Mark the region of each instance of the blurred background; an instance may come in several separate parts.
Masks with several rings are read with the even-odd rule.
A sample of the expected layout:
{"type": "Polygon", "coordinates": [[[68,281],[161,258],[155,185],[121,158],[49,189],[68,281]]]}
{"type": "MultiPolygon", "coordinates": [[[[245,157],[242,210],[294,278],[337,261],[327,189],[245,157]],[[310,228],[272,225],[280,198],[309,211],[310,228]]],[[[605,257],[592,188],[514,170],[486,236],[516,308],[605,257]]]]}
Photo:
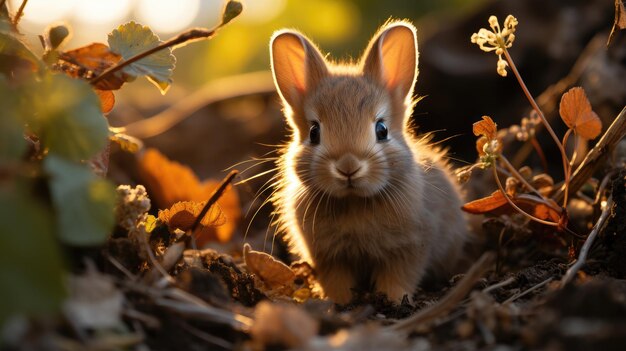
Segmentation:
{"type": "MultiPolygon", "coordinates": [[[[174,75],[177,89],[194,89],[212,79],[244,72],[267,69],[269,65],[267,44],[273,31],[285,27],[296,28],[306,33],[334,56],[339,58],[357,57],[370,35],[389,18],[407,18],[415,22],[427,15],[442,11],[464,12],[472,9],[485,0],[435,0],[417,1],[395,0],[390,1],[358,0],[242,0],[245,9],[240,17],[211,41],[196,43],[176,52],[180,63],[174,75]]],[[[132,20],[149,26],[164,40],[190,27],[199,26],[209,28],[217,24],[225,1],[221,0],[54,0],[29,0],[22,24],[23,30],[32,42],[39,44],[36,35],[41,34],[46,26],[57,21],[65,21],[75,29],[73,39],[67,44],[68,48],[80,46],[93,42],[106,42],[106,35],[119,24],[132,20]]],[[[10,0],[11,9],[15,9],[22,1],[10,0]]]]}

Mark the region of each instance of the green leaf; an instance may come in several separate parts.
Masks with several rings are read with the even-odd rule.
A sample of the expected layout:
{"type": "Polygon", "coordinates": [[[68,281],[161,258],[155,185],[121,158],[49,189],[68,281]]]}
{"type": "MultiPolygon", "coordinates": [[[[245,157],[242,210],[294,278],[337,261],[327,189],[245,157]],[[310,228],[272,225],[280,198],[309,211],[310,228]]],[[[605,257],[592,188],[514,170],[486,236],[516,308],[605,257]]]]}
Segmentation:
{"type": "Polygon", "coordinates": [[[50,153],[44,160],[44,167],[51,177],[50,182],[52,197],[58,220],[59,237],[65,243],[75,245],[99,245],[109,236],[114,224],[115,188],[109,181],[96,177],[86,165],[70,161],[50,153]]]}
{"type": "Polygon", "coordinates": [[[71,32],[69,27],[65,24],[56,24],[58,25],[49,26],[46,30],[46,38],[50,46],[50,49],[55,50],[69,37],[71,32]]]}
{"type": "Polygon", "coordinates": [[[238,1],[231,0],[226,4],[224,12],[222,16],[222,22],[220,26],[224,26],[241,13],[243,9],[243,7],[242,3],[238,1]]]}
{"type": "Polygon", "coordinates": [[[50,151],[76,161],[87,159],[104,149],[108,142],[108,123],[101,112],[99,98],[87,82],[71,78],[61,74],[51,74],[44,77],[41,81],[33,82],[31,89],[33,95],[24,97],[23,101],[26,108],[31,105],[34,110],[29,124],[33,131],[50,151]]]}
{"type": "Polygon", "coordinates": [[[0,25],[0,73],[1,73],[10,78],[17,77],[36,71],[43,67],[42,63],[34,53],[27,48],[28,47],[12,34],[6,31],[0,25]]]}
{"type": "Polygon", "coordinates": [[[159,223],[159,220],[153,215],[147,215],[146,218],[145,223],[145,227],[146,233],[150,233],[156,228],[159,223]]]}
{"type": "Polygon", "coordinates": [[[65,293],[63,282],[62,262],[59,247],[54,235],[54,227],[52,219],[48,212],[24,187],[18,186],[6,187],[0,187],[0,268],[0,320],[0,328],[7,317],[16,314],[34,314],[56,312],[59,308],[65,293]]]}
{"type": "Polygon", "coordinates": [[[15,89],[11,89],[4,78],[0,76],[0,106],[2,106],[0,111],[0,165],[4,163],[19,160],[24,153],[27,145],[23,135],[24,131],[24,124],[19,117],[21,112],[19,106],[15,89]]]}
{"type": "MultiPolygon", "coordinates": [[[[121,25],[110,33],[108,37],[108,41],[111,51],[120,54],[125,61],[130,58],[157,46],[162,43],[156,34],[154,34],[150,28],[131,21],[127,24],[121,25]]],[[[146,57],[123,68],[123,72],[127,75],[133,78],[140,76],[145,76],[160,89],[164,95],[172,81],[171,77],[176,61],[171,48],[165,48],[146,57]]]]}

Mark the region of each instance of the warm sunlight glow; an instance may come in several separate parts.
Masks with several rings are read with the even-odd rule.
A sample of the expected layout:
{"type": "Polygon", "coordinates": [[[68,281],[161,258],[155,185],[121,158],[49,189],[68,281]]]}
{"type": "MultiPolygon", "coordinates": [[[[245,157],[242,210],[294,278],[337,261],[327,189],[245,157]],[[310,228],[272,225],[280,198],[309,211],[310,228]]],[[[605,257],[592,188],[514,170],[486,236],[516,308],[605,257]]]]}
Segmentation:
{"type": "Polygon", "coordinates": [[[97,0],[80,0],[74,8],[74,15],[78,21],[88,24],[100,24],[114,22],[122,22],[128,14],[131,8],[132,0],[111,0],[107,1],[97,0]]]}
{"type": "Polygon", "coordinates": [[[261,23],[270,21],[283,11],[287,2],[286,0],[243,0],[244,10],[241,16],[241,21],[252,23],[261,23]]]}
{"type": "Polygon", "coordinates": [[[180,31],[188,27],[195,18],[200,7],[200,0],[181,0],[177,1],[167,0],[140,0],[137,7],[137,17],[138,21],[149,26],[155,31],[169,33],[180,31]]]}
{"type": "MultiPolygon", "coordinates": [[[[24,12],[23,20],[34,23],[47,25],[55,21],[66,18],[79,1],[75,0],[29,0],[26,9],[24,12]]],[[[10,0],[11,10],[13,12],[17,11],[22,2],[21,0],[10,0]]]]}

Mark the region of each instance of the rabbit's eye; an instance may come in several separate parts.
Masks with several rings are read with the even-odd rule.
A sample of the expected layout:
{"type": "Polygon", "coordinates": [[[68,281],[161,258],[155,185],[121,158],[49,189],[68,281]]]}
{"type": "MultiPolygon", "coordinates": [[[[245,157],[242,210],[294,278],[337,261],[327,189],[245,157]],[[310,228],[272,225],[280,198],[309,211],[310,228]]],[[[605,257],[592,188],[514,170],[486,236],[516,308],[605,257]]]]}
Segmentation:
{"type": "Polygon", "coordinates": [[[320,127],[318,122],[313,122],[313,123],[310,129],[309,134],[311,144],[319,144],[320,140],[320,127]]]}
{"type": "Polygon", "coordinates": [[[376,122],[375,127],[375,131],[377,139],[377,141],[384,141],[388,140],[388,129],[384,121],[380,120],[376,122]]]}

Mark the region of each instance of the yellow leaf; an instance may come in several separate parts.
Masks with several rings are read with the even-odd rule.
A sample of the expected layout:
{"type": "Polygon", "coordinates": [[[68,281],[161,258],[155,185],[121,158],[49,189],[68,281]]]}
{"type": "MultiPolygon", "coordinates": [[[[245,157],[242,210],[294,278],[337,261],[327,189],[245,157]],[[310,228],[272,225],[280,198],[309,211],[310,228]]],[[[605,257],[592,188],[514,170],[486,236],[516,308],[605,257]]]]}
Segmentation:
{"type": "MultiPolygon", "coordinates": [[[[158,219],[167,224],[170,230],[179,229],[185,231],[189,231],[206,204],[206,201],[202,202],[190,202],[179,202],[174,204],[171,208],[164,210],[160,210],[158,214],[158,219]]],[[[213,231],[212,232],[211,227],[223,225],[226,221],[226,219],[223,213],[217,204],[214,204],[205,215],[201,221],[198,231],[198,235],[212,235],[213,231]]]]}

